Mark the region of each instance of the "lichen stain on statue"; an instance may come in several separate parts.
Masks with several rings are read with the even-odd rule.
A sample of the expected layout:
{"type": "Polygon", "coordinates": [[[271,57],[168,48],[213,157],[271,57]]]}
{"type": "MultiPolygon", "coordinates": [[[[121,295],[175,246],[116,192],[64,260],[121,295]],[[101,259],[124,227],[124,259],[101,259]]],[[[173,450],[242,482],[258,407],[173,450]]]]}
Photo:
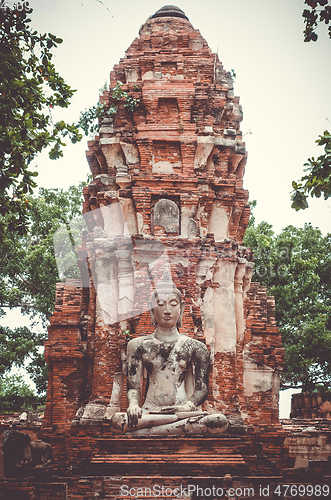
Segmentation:
{"type": "Polygon", "coordinates": [[[228,425],[227,418],[222,414],[211,415],[201,410],[201,406],[208,396],[208,380],[210,364],[210,357],[207,347],[200,341],[178,333],[185,304],[182,299],[182,295],[171,280],[170,275],[165,273],[152,296],[150,306],[151,316],[156,328],[153,334],[135,338],[127,344],[127,388],[128,408],[126,413],[118,412],[111,416],[111,406],[106,412],[106,420],[110,419],[113,432],[126,433],[137,435],[177,435],[208,434],[219,435],[226,432],[228,425]],[[146,398],[140,409],[141,381],[144,367],[148,374],[146,398]]]}

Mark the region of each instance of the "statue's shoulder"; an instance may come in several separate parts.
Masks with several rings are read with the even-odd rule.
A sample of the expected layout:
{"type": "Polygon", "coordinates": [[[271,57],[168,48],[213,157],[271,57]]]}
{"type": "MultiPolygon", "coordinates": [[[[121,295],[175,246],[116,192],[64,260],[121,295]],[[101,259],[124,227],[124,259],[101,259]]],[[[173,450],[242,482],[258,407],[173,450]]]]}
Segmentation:
{"type": "Polygon", "coordinates": [[[191,345],[198,348],[199,347],[203,349],[207,349],[207,348],[204,342],[199,340],[198,339],[184,334],[180,334],[182,338],[183,336],[187,341],[187,342],[191,343],[191,345]]]}
{"type": "Polygon", "coordinates": [[[142,346],[147,349],[153,344],[157,341],[156,340],[154,336],[154,334],[149,334],[141,337],[142,340],[141,343],[142,346]]]}
{"type": "Polygon", "coordinates": [[[128,350],[135,350],[144,344],[146,341],[154,339],[153,333],[149,335],[146,335],[138,337],[135,338],[129,341],[127,345],[128,350]]]}
{"type": "Polygon", "coordinates": [[[187,342],[190,346],[193,351],[198,352],[208,355],[209,355],[209,351],[207,347],[204,342],[201,341],[191,337],[185,337],[187,338],[187,342]]]}

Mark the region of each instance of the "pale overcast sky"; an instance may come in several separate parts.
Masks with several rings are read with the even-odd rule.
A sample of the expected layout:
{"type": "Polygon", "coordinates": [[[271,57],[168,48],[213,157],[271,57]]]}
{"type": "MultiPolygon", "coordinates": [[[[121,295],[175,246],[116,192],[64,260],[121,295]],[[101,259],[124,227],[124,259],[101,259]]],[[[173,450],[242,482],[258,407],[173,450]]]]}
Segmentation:
{"type": "MultiPolygon", "coordinates": [[[[273,225],[277,233],[289,223],[301,227],[306,221],[321,228],[324,233],[331,232],[331,201],[311,200],[309,209],[298,213],[290,208],[291,181],[301,178],[304,164],[308,157],[322,155],[323,149],[315,145],[315,139],[327,128],[331,128],[331,108],[330,91],[331,71],[330,58],[331,44],[324,25],[318,29],[318,42],[304,43],[302,31],[304,27],[302,13],[304,0],[237,0],[233,2],[222,0],[209,0],[194,3],[190,0],[181,0],[174,3],[184,11],[195,28],[200,30],[213,52],[217,52],[227,72],[233,68],[237,76],[235,83],[235,94],[240,96],[244,117],[241,127],[247,144],[248,156],[244,185],[250,191],[250,200],[256,199],[258,203],[254,213],[258,221],[266,220],[273,225]]],[[[51,32],[65,41],[55,51],[54,61],[61,75],[77,91],[68,110],[56,112],[53,117],[77,122],[80,111],[97,103],[99,90],[109,79],[109,73],[138,34],[139,28],[150,15],[167,3],[157,0],[116,2],[112,0],[103,0],[103,4],[97,0],[32,0],[35,9],[32,15],[33,26],[40,32],[51,32]]],[[[45,153],[38,159],[39,171],[38,184],[45,187],[66,187],[85,179],[89,171],[85,157],[86,141],[85,137],[80,145],[66,147],[64,158],[56,161],[48,161],[45,153]]]]}

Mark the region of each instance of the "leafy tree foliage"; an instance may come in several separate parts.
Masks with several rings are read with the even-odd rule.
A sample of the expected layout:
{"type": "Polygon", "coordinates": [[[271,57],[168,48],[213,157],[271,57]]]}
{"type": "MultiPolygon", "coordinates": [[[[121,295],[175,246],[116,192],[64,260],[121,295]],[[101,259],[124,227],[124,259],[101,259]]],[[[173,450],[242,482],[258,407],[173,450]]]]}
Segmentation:
{"type": "Polygon", "coordinates": [[[16,375],[6,376],[0,380],[0,413],[11,412],[16,412],[21,410],[34,408],[43,403],[43,399],[35,395],[33,391],[28,384],[24,381],[22,376],[16,375]]]}
{"type": "Polygon", "coordinates": [[[291,226],[285,227],[279,235],[275,235],[270,224],[263,222],[257,225],[253,224],[247,229],[244,241],[245,245],[251,247],[255,255],[255,268],[253,278],[266,286],[269,294],[274,296],[276,301],[276,321],[282,334],[285,351],[285,367],[282,377],[283,388],[290,387],[301,387],[305,391],[311,391],[320,386],[329,387],[331,382],[331,234],[323,236],[320,230],[307,223],[302,229],[291,226]]]}
{"type": "MultiPolygon", "coordinates": [[[[55,286],[59,279],[54,252],[53,241],[53,236],[62,224],[67,225],[71,220],[80,215],[81,211],[83,182],[78,187],[72,186],[66,191],[62,189],[48,189],[40,188],[38,197],[27,196],[28,203],[29,229],[28,234],[22,236],[13,231],[7,233],[0,248],[0,307],[20,307],[22,312],[31,315],[40,314],[48,320],[54,309],[54,296],[55,286]]],[[[76,272],[72,268],[70,277],[74,271],[79,277],[79,272],[76,264],[76,272]]]]}
{"type": "MultiPolygon", "coordinates": [[[[21,235],[13,229],[5,235],[3,243],[0,247],[0,309],[0,314],[3,315],[5,308],[20,308],[23,313],[29,315],[32,320],[38,320],[45,326],[54,309],[55,286],[59,279],[53,244],[53,236],[64,223],[68,227],[81,212],[83,182],[78,187],[72,186],[66,191],[59,189],[40,189],[37,198],[27,194],[28,206],[28,216],[29,230],[27,234],[21,235]]],[[[12,366],[20,367],[25,366],[36,386],[39,394],[43,394],[46,389],[47,370],[41,351],[41,347],[46,337],[46,332],[36,333],[34,324],[31,328],[23,327],[12,329],[0,326],[0,376],[8,373],[12,366]]],[[[75,254],[70,265],[66,265],[61,277],[80,277],[75,254]]],[[[68,253],[65,246],[63,252],[68,253]]]]}
{"type": "MultiPolygon", "coordinates": [[[[296,210],[305,209],[309,206],[307,201],[308,195],[319,198],[322,194],[325,200],[331,196],[331,136],[329,131],[325,130],[323,136],[321,134],[315,142],[320,146],[324,146],[325,155],[321,155],[316,159],[313,157],[308,159],[304,166],[308,168],[305,169],[306,174],[301,177],[300,182],[293,181],[292,184],[293,189],[291,197],[292,201],[292,207],[296,210]]],[[[316,30],[320,23],[325,23],[327,26],[331,20],[331,6],[327,0],[304,0],[309,9],[304,9],[303,16],[305,21],[304,42],[316,41],[318,37],[316,30]]],[[[331,25],[328,29],[329,38],[331,38],[331,25]]]]}
{"type": "MultiPolygon", "coordinates": [[[[140,103],[139,99],[124,91],[122,82],[118,81],[114,89],[110,89],[109,95],[111,101],[109,105],[107,105],[103,102],[98,102],[98,104],[89,108],[80,113],[78,124],[83,130],[86,136],[93,136],[98,132],[102,118],[115,116],[117,112],[119,103],[122,101],[125,108],[132,112],[133,112],[140,103]]],[[[107,90],[107,84],[99,91],[103,91],[107,90]]]]}
{"type": "Polygon", "coordinates": [[[304,209],[308,207],[307,197],[308,195],[319,198],[322,194],[325,200],[331,196],[331,134],[326,130],[323,135],[320,135],[316,142],[319,146],[324,146],[324,155],[320,155],[316,160],[314,157],[308,159],[308,161],[305,165],[307,174],[302,177],[299,182],[292,181],[292,186],[294,190],[292,194],[292,207],[296,210],[304,209]]]}
{"type": "Polygon", "coordinates": [[[64,155],[62,149],[65,144],[62,139],[67,137],[74,143],[81,140],[82,136],[75,124],[67,124],[63,120],[53,123],[50,109],[57,107],[67,108],[74,91],[57,72],[52,61],[52,51],[63,40],[51,34],[39,34],[31,29],[29,15],[33,10],[14,10],[4,6],[0,10],[0,242],[6,231],[16,230],[21,235],[26,231],[28,222],[28,211],[26,194],[31,193],[36,185],[35,178],[38,174],[31,165],[32,160],[43,150],[50,146],[49,156],[52,160],[64,155]]]}
{"type": "Polygon", "coordinates": [[[0,326],[0,374],[2,375],[9,371],[14,364],[18,367],[23,367],[27,356],[31,354],[36,354],[38,344],[42,346],[42,340],[39,336],[39,343],[38,340],[38,336],[26,327],[18,327],[13,331],[7,327],[0,326]]]}
{"type": "Polygon", "coordinates": [[[39,352],[45,338],[44,334],[37,333],[26,327],[19,327],[12,330],[10,328],[0,326],[0,411],[17,411],[24,406],[36,405],[41,403],[46,390],[47,372],[46,365],[39,352]],[[23,383],[22,378],[16,375],[8,375],[12,367],[20,368],[25,367],[28,361],[27,370],[36,386],[37,391],[40,396],[36,396],[33,391],[26,383],[23,383]]]}
{"type": "MultiPolygon", "coordinates": [[[[327,26],[331,20],[331,7],[328,0],[305,0],[305,4],[310,8],[308,9],[304,9],[303,14],[305,24],[304,37],[304,42],[315,41],[319,38],[316,32],[317,27],[321,23],[325,23],[327,26]]],[[[331,38],[331,26],[329,26],[328,29],[329,38],[331,38]]]]}

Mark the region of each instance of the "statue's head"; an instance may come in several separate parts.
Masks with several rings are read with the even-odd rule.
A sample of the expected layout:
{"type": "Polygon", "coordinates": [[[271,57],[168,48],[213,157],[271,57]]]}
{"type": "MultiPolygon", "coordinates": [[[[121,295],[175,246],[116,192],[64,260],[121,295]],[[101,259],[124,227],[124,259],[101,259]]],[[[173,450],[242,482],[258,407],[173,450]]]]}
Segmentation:
{"type": "Polygon", "coordinates": [[[156,323],[164,328],[168,327],[171,328],[176,325],[178,329],[181,325],[185,305],[180,291],[172,282],[170,286],[160,286],[156,288],[153,293],[149,305],[152,323],[154,327],[156,323]]]}

